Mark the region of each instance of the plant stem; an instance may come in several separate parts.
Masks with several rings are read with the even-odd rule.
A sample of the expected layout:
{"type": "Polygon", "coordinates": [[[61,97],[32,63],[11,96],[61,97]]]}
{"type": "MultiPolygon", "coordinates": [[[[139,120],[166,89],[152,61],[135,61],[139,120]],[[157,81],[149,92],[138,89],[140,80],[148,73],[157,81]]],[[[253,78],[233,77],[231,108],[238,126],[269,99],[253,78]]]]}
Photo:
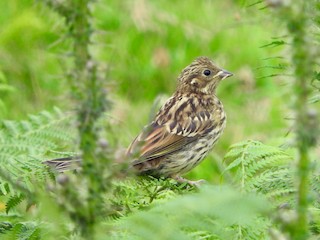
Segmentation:
{"type": "Polygon", "coordinates": [[[94,236],[94,226],[96,223],[96,219],[102,204],[102,192],[104,191],[102,167],[96,154],[98,147],[97,138],[98,140],[96,122],[104,111],[105,107],[105,98],[101,83],[97,77],[97,67],[91,57],[89,52],[90,38],[92,30],[89,22],[90,14],[88,7],[90,0],[74,0],[72,6],[75,10],[74,15],[73,26],[71,26],[72,33],[74,40],[74,58],[75,62],[74,75],[74,83],[80,83],[79,100],[80,107],[78,113],[79,126],[80,148],[82,152],[83,162],[83,174],[87,179],[88,183],[87,215],[83,226],[81,229],[82,234],[85,238],[94,236]]]}
{"type": "Polygon", "coordinates": [[[82,174],[79,178],[86,181],[79,181],[78,185],[83,182],[83,186],[73,186],[73,189],[65,189],[66,200],[72,205],[78,202],[79,206],[77,206],[75,212],[68,212],[75,223],[80,229],[80,233],[84,239],[94,239],[95,232],[94,228],[97,222],[97,218],[100,214],[102,207],[102,195],[106,188],[106,183],[103,178],[103,172],[107,163],[101,163],[102,158],[99,154],[98,133],[97,121],[106,109],[106,95],[103,89],[101,81],[97,76],[97,65],[93,60],[89,50],[91,36],[93,31],[90,22],[90,13],[89,6],[94,0],[73,0],[61,2],[50,0],[46,0],[47,4],[66,18],[66,22],[69,28],[69,33],[73,41],[73,50],[74,66],[71,73],[70,78],[73,97],[76,101],[76,105],[78,112],[78,122],[79,144],[82,155],[82,174]],[[81,199],[81,191],[87,193],[85,202],[78,201],[81,199]]]}
{"type": "Polygon", "coordinates": [[[297,207],[296,205],[297,217],[296,226],[294,230],[291,234],[292,239],[308,239],[309,232],[308,229],[308,212],[309,174],[310,164],[309,151],[312,145],[312,140],[310,139],[312,135],[312,130],[309,126],[310,122],[309,116],[308,98],[310,91],[310,86],[309,81],[311,81],[313,70],[312,57],[310,53],[310,47],[308,41],[307,22],[307,1],[301,0],[294,4],[293,3],[289,12],[288,29],[292,37],[292,61],[294,68],[295,81],[294,84],[294,93],[296,97],[294,104],[294,109],[296,113],[295,124],[296,139],[298,155],[297,178],[298,187],[297,196],[297,207]]]}

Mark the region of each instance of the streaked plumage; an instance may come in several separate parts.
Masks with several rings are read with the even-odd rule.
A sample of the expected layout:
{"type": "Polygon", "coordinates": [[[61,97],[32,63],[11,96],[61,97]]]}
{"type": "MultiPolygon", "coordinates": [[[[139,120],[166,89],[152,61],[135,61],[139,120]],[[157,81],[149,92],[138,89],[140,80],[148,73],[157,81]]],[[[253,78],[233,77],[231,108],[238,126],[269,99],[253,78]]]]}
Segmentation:
{"type": "MultiPolygon", "coordinates": [[[[159,110],[154,120],[148,125],[144,129],[134,140],[127,150],[127,156],[131,162],[131,166],[140,174],[146,174],[158,177],[161,176],[174,178],[185,181],[179,176],[189,171],[201,162],[217,141],[222,133],[226,125],[226,115],[221,102],[215,94],[216,88],[220,81],[233,75],[229,72],[218,67],[207,57],[200,57],[195,60],[181,72],[178,78],[177,88],[174,93],[159,110]]],[[[72,157],[52,160],[44,162],[60,171],[64,171],[68,169],[75,169],[81,164],[81,157],[72,157]]]]}
{"type": "Polygon", "coordinates": [[[43,163],[47,164],[58,172],[63,172],[71,170],[77,170],[80,168],[82,161],[82,160],[81,156],[75,156],[73,157],[66,157],[55,159],[48,160],[44,162],[43,163]]]}
{"type": "Polygon", "coordinates": [[[213,62],[207,57],[199,57],[183,70],[179,76],[177,88],[173,96],[166,101],[157,114],[154,120],[149,125],[145,127],[141,134],[137,136],[128,149],[127,153],[133,160],[132,165],[139,173],[157,176],[173,177],[176,178],[189,171],[201,162],[214,145],[224,130],[226,123],[226,116],[221,101],[216,97],[215,92],[217,86],[220,81],[232,75],[232,74],[215,66],[213,62]]]}

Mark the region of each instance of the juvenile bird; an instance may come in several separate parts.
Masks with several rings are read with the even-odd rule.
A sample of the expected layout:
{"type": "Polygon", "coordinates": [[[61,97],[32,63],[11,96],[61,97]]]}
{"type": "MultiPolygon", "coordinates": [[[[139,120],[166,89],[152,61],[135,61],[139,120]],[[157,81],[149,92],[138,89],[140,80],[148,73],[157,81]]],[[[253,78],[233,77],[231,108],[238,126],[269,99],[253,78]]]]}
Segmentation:
{"type": "MultiPolygon", "coordinates": [[[[221,102],[216,95],[216,89],[221,80],[233,75],[233,74],[216,66],[208,57],[198,57],[179,74],[176,90],[160,109],[156,115],[155,119],[148,125],[143,130],[134,140],[129,147],[126,154],[131,161],[131,166],[139,174],[145,174],[157,177],[170,177],[182,182],[186,181],[191,184],[197,184],[197,182],[189,181],[182,178],[181,175],[189,171],[199,164],[213,147],[221,135],[226,125],[226,115],[221,102]]],[[[74,167],[82,160],[78,157],[47,160],[45,163],[55,168],[59,171],[64,171],[74,167]]]]}
{"type": "Polygon", "coordinates": [[[145,174],[158,177],[161,176],[174,178],[181,182],[186,181],[192,184],[198,183],[182,179],[181,175],[191,170],[201,162],[212,148],[221,135],[226,125],[226,115],[221,102],[216,95],[216,89],[221,80],[233,75],[233,74],[216,66],[208,57],[198,57],[179,74],[176,91],[174,93],[159,110],[154,120],[148,125],[144,129],[134,140],[127,150],[127,155],[133,159],[132,164],[133,168],[140,174],[145,174]]]}

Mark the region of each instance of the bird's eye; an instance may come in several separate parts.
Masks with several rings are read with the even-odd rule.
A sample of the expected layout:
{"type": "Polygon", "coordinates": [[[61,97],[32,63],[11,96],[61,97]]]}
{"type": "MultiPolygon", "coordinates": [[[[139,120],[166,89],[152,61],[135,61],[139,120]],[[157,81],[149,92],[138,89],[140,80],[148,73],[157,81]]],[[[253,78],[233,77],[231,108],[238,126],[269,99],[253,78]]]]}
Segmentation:
{"type": "Polygon", "coordinates": [[[207,69],[208,70],[204,70],[203,74],[207,76],[209,76],[211,73],[211,71],[207,69]]]}

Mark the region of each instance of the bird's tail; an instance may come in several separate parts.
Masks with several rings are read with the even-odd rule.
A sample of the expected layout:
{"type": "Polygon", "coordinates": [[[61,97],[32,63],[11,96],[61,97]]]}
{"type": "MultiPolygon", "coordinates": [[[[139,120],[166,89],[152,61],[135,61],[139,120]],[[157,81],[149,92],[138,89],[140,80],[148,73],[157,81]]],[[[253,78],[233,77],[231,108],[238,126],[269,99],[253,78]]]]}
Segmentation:
{"type": "Polygon", "coordinates": [[[49,160],[42,162],[57,171],[60,172],[64,172],[70,170],[77,170],[81,168],[81,163],[82,161],[81,156],[75,156],[71,157],[67,157],[49,160]]]}

